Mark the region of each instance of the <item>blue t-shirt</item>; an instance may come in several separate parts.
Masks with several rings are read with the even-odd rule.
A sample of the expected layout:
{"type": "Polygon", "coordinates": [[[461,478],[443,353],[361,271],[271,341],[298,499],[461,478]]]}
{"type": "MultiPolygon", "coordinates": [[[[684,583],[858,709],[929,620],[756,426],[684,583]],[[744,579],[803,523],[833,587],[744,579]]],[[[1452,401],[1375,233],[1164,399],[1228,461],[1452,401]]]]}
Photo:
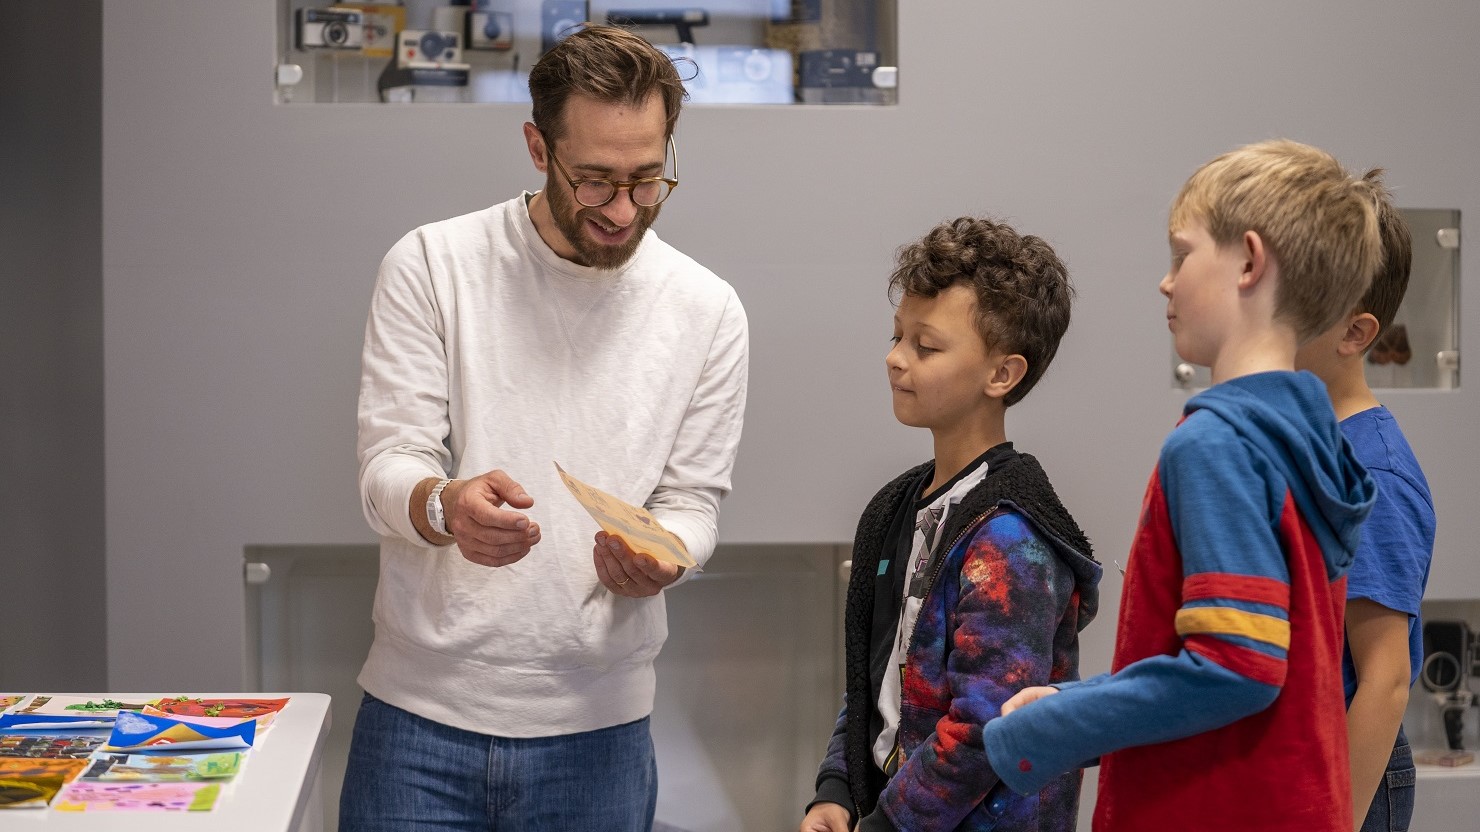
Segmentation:
{"type": "MultiPolygon", "coordinates": [[[[1422,659],[1420,604],[1427,582],[1437,522],[1428,483],[1410,447],[1391,413],[1382,405],[1350,416],[1339,424],[1360,462],[1368,469],[1378,485],[1377,501],[1361,530],[1361,540],[1348,575],[1347,600],[1366,599],[1409,615],[1410,686],[1417,677],[1422,659]]],[[[1356,677],[1349,644],[1344,648],[1343,673],[1346,701],[1349,706],[1356,689],[1356,677]]]]}

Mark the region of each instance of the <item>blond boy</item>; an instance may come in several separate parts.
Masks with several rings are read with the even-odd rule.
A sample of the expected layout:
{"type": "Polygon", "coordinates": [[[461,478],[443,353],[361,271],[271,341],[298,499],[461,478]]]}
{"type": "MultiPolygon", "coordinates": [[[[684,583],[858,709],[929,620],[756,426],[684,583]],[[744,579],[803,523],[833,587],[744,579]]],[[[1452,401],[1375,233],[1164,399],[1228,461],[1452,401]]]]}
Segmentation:
{"type": "Polygon", "coordinates": [[[985,739],[992,766],[1018,792],[1033,792],[1048,778],[1099,757],[1102,768],[1094,823],[1097,830],[1285,830],[1350,832],[1351,803],[1340,667],[1345,574],[1376,489],[1344,441],[1321,381],[1293,370],[1297,347],[1330,327],[1362,297],[1382,257],[1372,184],[1349,176],[1329,153],[1293,142],[1273,141],[1240,148],[1203,165],[1183,186],[1169,217],[1172,266],[1160,285],[1176,347],[1182,359],[1211,367],[1214,386],[1188,400],[1182,421],[1166,440],[1149,485],[1126,569],[1112,672],[1085,681],[1024,690],[1003,706],[1004,718],[986,724],[985,739]]]}

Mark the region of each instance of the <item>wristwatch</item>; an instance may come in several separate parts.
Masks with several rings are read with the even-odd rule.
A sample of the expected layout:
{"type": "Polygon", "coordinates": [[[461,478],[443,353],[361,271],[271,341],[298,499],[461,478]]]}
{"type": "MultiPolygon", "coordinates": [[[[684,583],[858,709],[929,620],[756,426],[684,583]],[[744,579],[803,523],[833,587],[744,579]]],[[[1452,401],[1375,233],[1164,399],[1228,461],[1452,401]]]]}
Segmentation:
{"type": "Polygon", "coordinates": [[[443,478],[439,481],[431,491],[426,504],[427,518],[430,525],[434,531],[443,536],[451,536],[446,526],[444,510],[440,497],[443,490],[452,480],[443,478]]]}

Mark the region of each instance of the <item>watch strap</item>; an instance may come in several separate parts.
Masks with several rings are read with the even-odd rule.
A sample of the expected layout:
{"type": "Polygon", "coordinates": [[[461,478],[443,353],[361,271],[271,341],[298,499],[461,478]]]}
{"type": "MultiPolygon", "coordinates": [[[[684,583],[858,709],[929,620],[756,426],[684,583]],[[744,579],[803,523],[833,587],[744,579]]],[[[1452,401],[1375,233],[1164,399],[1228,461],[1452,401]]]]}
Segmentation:
{"type": "Polygon", "coordinates": [[[428,521],[433,530],[444,536],[451,536],[446,524],[444,508],[440,498],[445,487],[450,483],[451,479],[443,478],[435,485],[428,498],[426,508],[428,521]]]}

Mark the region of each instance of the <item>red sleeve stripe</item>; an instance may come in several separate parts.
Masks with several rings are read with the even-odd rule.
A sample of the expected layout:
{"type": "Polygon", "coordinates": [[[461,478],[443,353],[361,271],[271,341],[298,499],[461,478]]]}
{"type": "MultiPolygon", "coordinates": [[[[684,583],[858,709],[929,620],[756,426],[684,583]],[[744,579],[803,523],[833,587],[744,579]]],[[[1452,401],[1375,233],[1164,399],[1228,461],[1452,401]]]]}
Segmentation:
{"type": "Polygon", "coordinates": [[[1183,602],[1216,598],[1268,604],[1288,611],[1289,605],[1290,587],[1286,582],[1271,578],[1231,573],[1208,573],[1191,574],[1183,582],[1183,602]]]}
{"type": "Polygon", "coordinates": [[[1284,659],[1274,657],[1246,647],[1229,643],[1212,637],[1194,636],[1183,641],[1187,649],[1202,656],[1233,672],[1258,682],[1282,688],[1286,677],[1286,663],[1284,659]]]}

